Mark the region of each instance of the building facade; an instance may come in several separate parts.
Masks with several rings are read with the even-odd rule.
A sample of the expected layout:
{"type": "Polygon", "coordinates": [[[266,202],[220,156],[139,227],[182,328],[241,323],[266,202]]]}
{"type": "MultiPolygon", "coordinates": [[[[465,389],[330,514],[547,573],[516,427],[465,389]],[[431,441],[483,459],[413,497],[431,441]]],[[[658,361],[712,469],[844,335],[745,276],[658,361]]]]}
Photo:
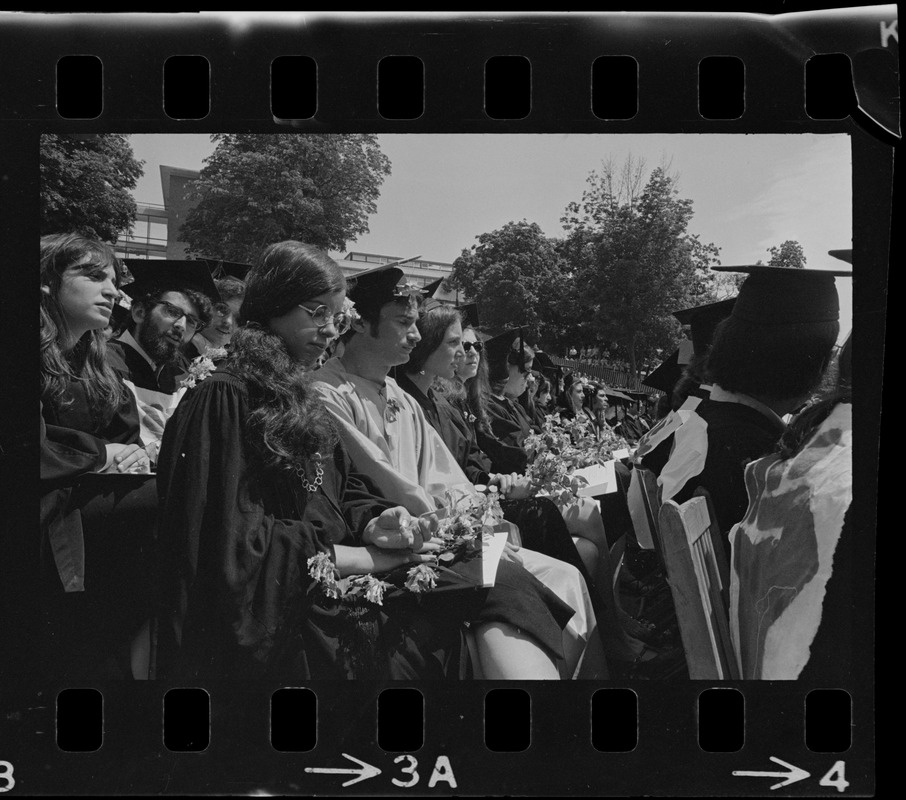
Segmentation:
{"type": "MultiPolygon", "coordinates": [[[[199,171],[160,165],[163,205],[139,203],[136,222],[131,231],[118,239],[115,247],[118,257],[179,260],[186,258],[187,244],[179,239],[179,231],[195,203],[187,198],[189,184],[199,176],[199,171]]],[[[409,281],[419,287],[452,275],[452,264],[425,259],[420,256],[399,265],[409,281]]],[[[396,261],[405,256],[397,256],[351,251],[341,258],[333,258],[346,277],[352,277],[359,272],[379,265],[396,261]]]]}

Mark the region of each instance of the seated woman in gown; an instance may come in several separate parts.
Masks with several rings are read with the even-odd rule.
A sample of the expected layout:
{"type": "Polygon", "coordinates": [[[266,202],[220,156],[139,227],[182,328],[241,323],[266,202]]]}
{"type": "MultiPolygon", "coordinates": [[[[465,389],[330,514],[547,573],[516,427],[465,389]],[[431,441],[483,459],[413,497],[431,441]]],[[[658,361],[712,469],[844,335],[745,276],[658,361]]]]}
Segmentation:
{"type": "Polygon", "coordinates": [[[218,369],[187,392],[166,429],[161,455],[159,481],[165,556],[158,650],[161,675],[172,677],[388,678],[392,679],[481,677],[557,679],[563,629],[574,612],[518,565],[501,561],[493,589],[474,588],[474,561],[441,570],[436,590],[417,596],[402,588],[411,565],[433,560],[429,529],[410,519],[407,511],[376,495],[371,481],[353,470],[332,418],[312,385],[311,367],[347,325],[344,277],[332,259],[314,247],[290,240],[267,248],[249,274],[242,312],[243,326],[233,335],[230,354],[218,369]],[[324,594],[309,575],[308,560],[326,553],[341,578],[353,574],[374,574],[388,583],[381,603],[354,609],[324,594]],[[463,642],[464,622],[474,632],[478,663],[471,661],[463,642]]]}
{"type": "Polygon", "coordinates": [[[156,509],[156,491],[147,453],[139,444],[140,428],[134,399],[107,362],[104,332],[120,292],[121,267],[109,246],[71,233],[41,238],[41,573],[39,583],[42,606],[41,669],[46,673],[74,680],[147,677],[149,643],[145,626],[151,615],[150,577],[156,509]]]}
{"type": "MultiPolygon", "coordinates": [[[[524,476],[492,472],[490,459],[477,446],[474,429],[443,393],[434,389],[441,381],[448,382],[455,380],[457,368],[465,358],[462,323],[459,311],[450,306],[436,306],[420,315],[417,325],[421,338],[411,353],[408,361],[396,370],[396,380],[399,386],[413,397],[422,409],[427,420],[441,437],[472,484],[497,486],[504,498],[501,503],[505,518],[518,526],[524,546],[567,562],[580,569],[590,588],[593,582],[555,504],[548,498],[534,498],[529,480],[524,476]]],[[[468,345],[477,354],[475,341],[468,345]]]]}

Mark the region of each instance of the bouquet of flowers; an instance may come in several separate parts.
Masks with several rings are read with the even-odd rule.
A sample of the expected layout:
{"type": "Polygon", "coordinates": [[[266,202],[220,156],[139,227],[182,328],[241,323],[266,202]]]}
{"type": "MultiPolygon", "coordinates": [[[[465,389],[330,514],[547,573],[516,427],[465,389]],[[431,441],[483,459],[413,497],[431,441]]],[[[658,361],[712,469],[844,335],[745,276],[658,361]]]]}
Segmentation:
{"type": "Polygon", "coordinates": [[[588,419],[578,416],[573,419],[564,419],[558,414],[546,415],[541,432],[527,436],[524,445],[529,457],[528,475],[531,479],[537,495],[550,497],[561,509],[577,502],[579,489],[587,483],[584,478],[571,474],[577,469],[611,460],[615,450],[628,447],[626,441],[608,428],[597,432],[588,419]]]}
{"type": "MultiPolygon", "coordinates": [[[[492,487],[485,493],[471,493],[447,489],[445,506],[437,512],[439,526],[433,537],[441,540],[441,549],[437,551],[435,564],[422,563],[411,567],[406,574],[402,589],[417,594],[431,591],[436,587],[439,576],[438,567],[461,558],[473,557],[481,552],[483,533],[492,531],[503,518],[496,487],[492,487]]],[[[352,575],[341,579],[335,566],[326,553],[320,553],[308,559],[309,574],[325,596],[351,606],[382,605],[385,591],[392,588],[393,584],[382,580],[373,575],[352,575]]]]}
{"type": "Polygon", "coordinates": [[[193,359],[189,366],[187,376],[178,384],[183,388],[194,388],[197,382],[205,380],[210,374],[216,370],[215,360],[219,360],[227,356],[227,352],[225,348],[209,348],[201,355],[193,359]]]}

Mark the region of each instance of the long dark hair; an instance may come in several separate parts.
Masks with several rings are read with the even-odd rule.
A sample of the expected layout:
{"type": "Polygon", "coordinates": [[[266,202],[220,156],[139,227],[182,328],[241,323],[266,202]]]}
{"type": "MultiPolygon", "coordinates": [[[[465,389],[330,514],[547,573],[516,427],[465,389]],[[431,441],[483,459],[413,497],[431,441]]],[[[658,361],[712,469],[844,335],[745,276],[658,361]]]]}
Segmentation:
{"type": "Polygon", "coordinates": [[[337,435],[329,415],[312,386],[312,379],[307,367],[292,358],[283,340],[268,329],[270,321],[287,313],[297,305],[319,295],[345,289],[345,281],[339,268],[325,253],[309,245],[294,241],[286,241],[267,247],[247,277],[241,315],[246,324],[233,335],[229,355],[222,365],[223,369],[243,379],[248,387],[250,411],[245,427],[245,441],[262,468],[281,471],[296,469],[319,452],[328,459],[337,441],[337,435]]]}
{"type": "Polygon", "coordinates": [[[405,364],[404,368],[407,373],[412,374],[419,372],[430,357],[444,341],[448,330],[456,321],[461,322],[461,316],[458,310],[450,306],[438,306],[422,314],[417,323],[421,339],[410,354],[409,361],[405,364]]]}
{"type": "MultiPolygon", "coordinates": [[[[484,354],[479,358],[477,376],[461,382],[458,378],[451,381],[441,381],[444,393],[464,406],[475,418],[476,427],[490,434],[491,426],[488,408],[490,393],[490,388],[488,376],[488,367],[484,354]]],[[[464,330],[476,330],[471,326],[465,326],[464,330]]]]}
{"type": "Polygon", "coordinates": [[[106,420],[127,396],[127,389],[108,364],[106,356],[106,338],[102,329],[87,331],[70,351],[64,351],[63,344],[69,337],[70,332],[59,302],[59,292],[63,275],[70,267],[87,258],[88,262],[79,268],[85,271],[109,267],[113,267],[117,288],[122,276],[122,267],[108,244],[75,234],[54,234],[41,237],[40,248],[41,287],[47,287],[48,291],[41,291],[41,366],[42,394],[47,394],[52,402],[62,407],[69,404],[72,400],[65,397],[68,384],[72,381],[80,381],[87,395],[96,430],[100,429],[106,420]]]}
{"type": "Polygon", "coordinates": [[[786,460],[799,453],[817,429],[839,404],[852,402],[852,338],[850,334],[837,356],[836,365],[837,374],[834,384],[825,392],[825,396],[808,406],[795,417],[781,437],[778,450],[782,458],[786,460]]]}
{"type": "Polygon", "coordinates": [[[805,323],[769,326],[761,326],[731,316],[718,323],[712,346],[703,369],[704,377],[727,391],[765,397],[776,400],[806,396],[818,386],[832,356],[839,329],[839,322],[805,323]]]}

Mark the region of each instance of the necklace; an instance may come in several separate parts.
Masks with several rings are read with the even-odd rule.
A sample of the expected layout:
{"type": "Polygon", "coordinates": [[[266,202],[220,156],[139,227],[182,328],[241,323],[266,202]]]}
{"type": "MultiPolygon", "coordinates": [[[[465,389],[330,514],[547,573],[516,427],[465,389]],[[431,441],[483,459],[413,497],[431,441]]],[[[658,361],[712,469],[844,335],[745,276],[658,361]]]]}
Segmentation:
{"type": "Polygon", "coordinates": [[[304,488],[310,493],[314,493],[323,481],[324,470],[321,463],[321,454],[316,452],[313,457],[315,461],[315,478],[314,482],[308,481],[305,475],[306,469],[306,464],[299,464],[294,467],[294,471],[301,481],[304,488]]]}

